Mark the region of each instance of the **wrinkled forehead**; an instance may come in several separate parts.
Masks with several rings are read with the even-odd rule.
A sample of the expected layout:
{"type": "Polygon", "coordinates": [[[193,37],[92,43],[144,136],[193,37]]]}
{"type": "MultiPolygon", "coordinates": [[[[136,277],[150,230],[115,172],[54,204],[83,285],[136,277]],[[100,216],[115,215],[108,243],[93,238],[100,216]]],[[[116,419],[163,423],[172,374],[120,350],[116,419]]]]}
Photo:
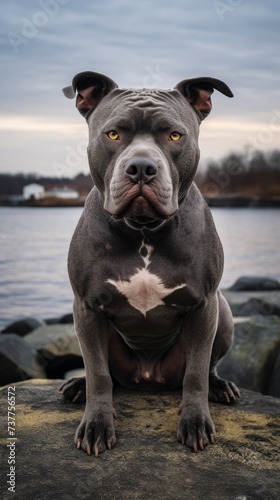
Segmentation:
{"type": "Polygon", "coordinates": [[[177,90],[167,89],[166,90],[160,89],[123,89],[117,88],[111,93],[112,97],[120,96],[123,101],[128,105],[132,105],[136,103],[141,107],[149,106],[162,105],[171,100],[175,102],[180,98],[180,94],[177,90]]]}
{"type": "Polygon", "coordinates": [[[117,88],[110,93],[99,105],[94,113],[95,117],[94,119],[100,117],[103,121],[117,122],[125,128],[128,123],[134,123],[140,125],[141,122],[149,123],[162,128],[171,126],[175,126],[178,120],[185,122],[186,114],[196,115],[179,91],[175,90],[143,89],[121,89],[117,88]]]}

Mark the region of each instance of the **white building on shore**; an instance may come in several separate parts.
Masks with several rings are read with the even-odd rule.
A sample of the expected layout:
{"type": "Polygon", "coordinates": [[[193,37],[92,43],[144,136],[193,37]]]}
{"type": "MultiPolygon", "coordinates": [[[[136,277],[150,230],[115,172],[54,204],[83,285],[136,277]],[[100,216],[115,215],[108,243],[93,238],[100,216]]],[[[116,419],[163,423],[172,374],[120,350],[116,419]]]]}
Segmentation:
{"type": "Polygon", "coordinates": [[[23,187],[23,199],[26,200],[34,199],[38,199],[43,197],[45,193],[45,189],[42,185],[34,183],[30,184],[29,184],[23,187]]]}
{"type": "Polygon", "coordinates": [[[61,188],[54,188],[46,191],[44,187],[40,184],[32,183],[24,186],[23,191],[23,195],[22,197],[24,201],[31,200],[35,200],[52,197],[63,199],[75,199],[79,198],[79,193],[76,191],[65,186],[61,188]]]}
{"type": "Polygon", "coordinates": [[[62,188],[56,188],[46,191],[44,195],[46,197],[56,197],[66,199],[75,199],[79,198],[79,193],[76,191],[65,186],[62,188]]]}

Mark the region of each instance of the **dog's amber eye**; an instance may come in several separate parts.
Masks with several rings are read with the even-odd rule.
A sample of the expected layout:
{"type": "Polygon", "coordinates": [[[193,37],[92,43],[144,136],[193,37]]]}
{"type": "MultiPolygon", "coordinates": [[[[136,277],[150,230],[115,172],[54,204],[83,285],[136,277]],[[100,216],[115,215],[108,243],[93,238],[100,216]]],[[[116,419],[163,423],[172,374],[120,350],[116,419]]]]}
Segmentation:
{"type": "Polygon", "coordinates": [[[112,140],[118,140],[119,138],[119,134],[115,131],[113,130],[107,133],[108,137],[112,140]]]}
{"type": "Polygon", "coordinates": [[[177,132],[174,132],[170,134],[170,139],[173,141],[177,141],[181,138],[181,134],[177,132]]]}

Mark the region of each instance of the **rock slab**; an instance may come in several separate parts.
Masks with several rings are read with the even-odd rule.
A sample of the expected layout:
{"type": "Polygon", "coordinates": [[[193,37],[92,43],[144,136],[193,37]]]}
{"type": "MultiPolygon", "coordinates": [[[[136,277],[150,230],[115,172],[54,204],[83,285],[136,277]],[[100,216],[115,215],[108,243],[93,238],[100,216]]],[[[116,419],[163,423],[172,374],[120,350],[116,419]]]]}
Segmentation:
{"type": "MultiPolygon", "coordinates": [[[[279,465],[280,428],[279,419],[280,400],[245,390],[242,391],[242,399],[233,406],[211,404],[210,408],[217,432],[216,444],[208,446],[204,452],[193,453],[176,441],[177,411],[180,401],[180,392],[147,394],[119,389],[113,399],[117,413],[116,426],[117,443],[113,450],[101,454],[99,458],[89,457],[82,451],[75,448],[73,443],[74,433],[83,413],[83,406],[67,403],[58,394],[59,381],[31,380],[16,384],[16,492],[7,492],[6,475],[8,470],[7,425],[5,411],[1,412],[2,452],[1,497],[4,500],[31,498],[41,500],[57,499],[64,500],[80,499],[109,500],[206,500],[278,500],[280,496],[279,465]]],[[[7,386],[1,390],[1,409],[7,408],[7,386]]]]}
{"type": "Polygon", "coordinates": [[[276,362],[280,352],[280,318],[277,316],[265,316],[257,315],[255,316],[234,318],[235,328],[234,342],[232,348],[221,360],[218,365],[218,372],[221,377],[235,382],[237,386],[277,397],[280,397],[280,388],[279,371],[277,376],[277,369],[276,362]]]}
{"type": "Polygon", "coordinates": [[[21,337],[12,333],[0,334],[0,379],[1,385],[12,383],[28,378],[46,378],[46,373],[42,366],[38,361],[37,351],[21,337]]]}
{"type": "Polygon", "coordinates": [[[235,291],[246,291],[261,290],[265,291],[274,290],[280,290],[280,283],[276,280],[270,277],[260,276],[242,276],[228,289],[235,291]]]}

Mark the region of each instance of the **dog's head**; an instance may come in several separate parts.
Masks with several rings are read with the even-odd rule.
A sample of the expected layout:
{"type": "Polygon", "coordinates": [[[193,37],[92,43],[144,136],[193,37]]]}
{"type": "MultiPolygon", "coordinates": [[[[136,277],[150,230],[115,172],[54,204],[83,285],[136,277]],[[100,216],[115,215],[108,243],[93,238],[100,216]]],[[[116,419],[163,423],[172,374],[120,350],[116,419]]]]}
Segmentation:
{"type": "Polygon", "coordinates": [[[192,182],[197,168],[199,157],[198,136],[200,123],[210,112],[212,107],[211,96],[215,88],[228,97],[234,97],[228,86],[220,80],[204,77],[183,80],[172,90],[144,89],[120,89],[114,81],[103,75],[92,72],[83,72],[75,76],[71,86],[62,89],[67,98],[76,98],[76,105],[80,113],[86,118],[89,128],[89,138],[88,155],[91,174],[95,185],[103,197],[105,210],[115,218],[123,219],[127,224],[136,229],[157,227],[176,213],[192,182]]]}

